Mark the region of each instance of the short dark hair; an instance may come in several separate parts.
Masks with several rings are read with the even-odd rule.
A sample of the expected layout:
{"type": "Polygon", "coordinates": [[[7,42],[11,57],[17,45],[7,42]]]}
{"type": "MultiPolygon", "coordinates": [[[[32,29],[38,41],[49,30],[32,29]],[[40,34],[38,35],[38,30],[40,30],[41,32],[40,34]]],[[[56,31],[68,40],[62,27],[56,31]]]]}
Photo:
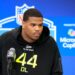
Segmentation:
{"type": "Polygon", "coordinates": [[[39,12],[41,11],[36,10],[38,9],[32,8],[27,10],[26,10],[23,15],[23,21],[27,21],[29,17],[42,17],[43,19],[43,15],[39,12]]]}

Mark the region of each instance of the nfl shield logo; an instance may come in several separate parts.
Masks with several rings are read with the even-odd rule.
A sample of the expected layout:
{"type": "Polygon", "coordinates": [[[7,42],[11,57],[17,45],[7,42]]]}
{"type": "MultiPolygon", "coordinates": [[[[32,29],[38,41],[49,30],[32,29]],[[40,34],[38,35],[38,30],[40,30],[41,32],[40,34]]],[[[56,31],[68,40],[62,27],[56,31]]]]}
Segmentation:
{"type": "Polygon", "coordinates": [[[24,5],[20,7],[18,6],[16,6],[16,12],[15,10],[16,16],[16,23],[20,25],[22,24],[23,14],[27,9],[34,8],[34,6],[29,6],[25,4],[24,5]]]}

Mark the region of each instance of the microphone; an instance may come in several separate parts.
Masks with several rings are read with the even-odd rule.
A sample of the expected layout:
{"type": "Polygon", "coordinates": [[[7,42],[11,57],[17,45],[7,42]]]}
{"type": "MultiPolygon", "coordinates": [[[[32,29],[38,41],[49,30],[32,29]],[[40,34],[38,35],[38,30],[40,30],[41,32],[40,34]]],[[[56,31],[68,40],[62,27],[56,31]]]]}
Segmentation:
{"type": "Polygon", "coordinates": [[[15,48],[10,48],[7,52],[7,73],[8,75],[12,75],[13,63],[15,61],[16,55],[15,48]]]}
{"type": "Polygon", "coordinates": [[[14,62],[16,58],[16,55],[15,48],[10,48],[7,52],[7,61],[9,61],[14,62]]]}

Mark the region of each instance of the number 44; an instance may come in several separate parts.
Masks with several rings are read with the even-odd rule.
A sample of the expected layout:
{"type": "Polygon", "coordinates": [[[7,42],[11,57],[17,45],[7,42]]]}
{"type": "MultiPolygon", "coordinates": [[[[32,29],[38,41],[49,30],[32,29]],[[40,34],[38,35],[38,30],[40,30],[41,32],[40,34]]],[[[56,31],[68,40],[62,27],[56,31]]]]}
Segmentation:
{"type": "Polygon", "coordinates": [[[26,63],[28,65],[32,65],[32,68],[35,68],[37,65],[37,55],[34,55],[26,62],[27,53],[22,53],[16,60],[17,63],[21,63],[23,67],[26,63]]]}

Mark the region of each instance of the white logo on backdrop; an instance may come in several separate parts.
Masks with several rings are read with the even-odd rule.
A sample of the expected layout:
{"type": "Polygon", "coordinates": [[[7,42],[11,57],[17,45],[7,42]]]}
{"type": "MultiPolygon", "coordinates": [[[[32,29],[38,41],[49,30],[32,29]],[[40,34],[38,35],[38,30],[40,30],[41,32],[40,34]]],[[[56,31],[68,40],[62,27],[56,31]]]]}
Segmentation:
{"type": "MultiPolygon", "coordinates": [[[[10,27],[12,28],[3,28],[2,26],[7,23],[12,22],[16,20],[16,23],[19,25],[21,25],[23,13],[28,9],[33,8],[35,8],[35,6],[28,6],[27,4],[23,4],[25,5],[18,7],[20,6],[16,6],[15,9],[15,16],[11,16],[3,19],[1,20],[0,21],[0,32],[4,32],[10,30],[14,28],[10,27]]],[[[53,36],[56,41],[56,25],[55,27],[54,22],[46,18],[45,17],[43,23],[47,25],[50,31],[50,36],[51,34],[52,38],[53,36]]],[[[0,33],[0,34],[1,34],[2,33],[0,33]]]]}

